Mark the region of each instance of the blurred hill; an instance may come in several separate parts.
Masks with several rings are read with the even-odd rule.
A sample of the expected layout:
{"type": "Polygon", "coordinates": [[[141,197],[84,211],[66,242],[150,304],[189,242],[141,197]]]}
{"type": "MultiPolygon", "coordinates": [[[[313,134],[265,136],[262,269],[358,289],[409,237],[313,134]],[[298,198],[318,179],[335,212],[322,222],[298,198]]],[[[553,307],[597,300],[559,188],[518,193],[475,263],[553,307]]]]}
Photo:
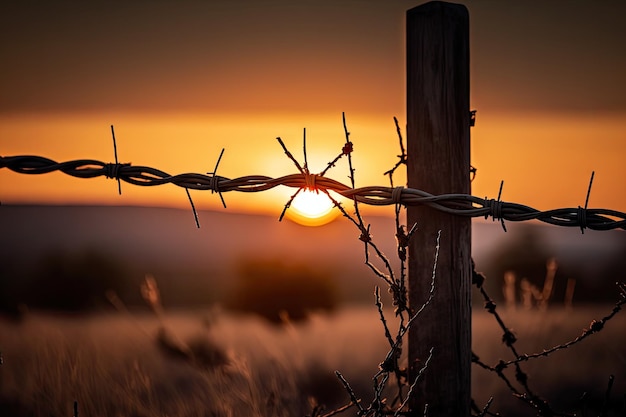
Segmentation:
{"type": "MultiPolygon", "coordinates": [[[[123,301],[131,305],[141,303],[138,288],[145,273],[156,276],[165,306],[199,305],[222,301],[234,288],[242,264],[271,261],[292,268],[296,266],[331,277],[341,302],[372,302],[373,286],[381,283],[364,264],[363,243],[358,240],[358,230],[349,222],[342,218],[321,227],[304,227],[286,220],[279,223],[276,217],[220,211],[198,211],[202,228],[196,229],[191,211],[165,208],[83,206],[35,206],[1,205],[0,210],[0,303],[32,302],[34,293],[55,294],[54,274],[69,274],[78,288],[84,270],[97,269],[100,273],[84,278],[95,282],[93,291],[100,292],[109,284],[118,292],[123,301]]],[[[557,259],[563,273],[575,274],[580,283],[574,300],[586,302],[584,287],[600,286],[604,293],[613,281],[624,279],[626,252],[626,233],[585,231],[533,224],[507,224],[507,234],[497,222],[475,221],[473,225],[473,255],[478,269],[486,272],[495,289],[493,296],[499,299],[502,258],[514,256],[529,233],[536,237],[532,244],[540,245],[540,255],[557,259]]],[[[385,217],[367,217],[374,240],[396,267],[393,219],[385,217]]]]}

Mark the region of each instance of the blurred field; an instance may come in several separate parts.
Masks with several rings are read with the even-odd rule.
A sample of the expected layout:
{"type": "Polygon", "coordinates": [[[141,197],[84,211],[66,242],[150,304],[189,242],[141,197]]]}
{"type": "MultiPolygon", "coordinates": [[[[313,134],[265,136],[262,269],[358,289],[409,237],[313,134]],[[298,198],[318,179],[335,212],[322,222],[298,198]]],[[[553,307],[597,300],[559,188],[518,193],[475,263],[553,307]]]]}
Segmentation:
{"type": "MultiPolygon", "coordinates": [[[[275,326],[249,316],[238,316],[213,310],[169,314],[161,321],[151,315],[117,314],[77,318],[30,314],[20,323],[0,321],[0,345],[3,361],[0,371],[0,416],[71,416],[74,401],[78,401],[81,416],[289,416],[309,414],[312,397],[331,408],[350,401],[333,373],[339,369],[364,401],[370,401],[371,379],[387,349],[375,306],[344,309],[332,315],[316,315],[306,323],[275,326]]],[[[589,392],[588,409],[602,403],[609,375],[614,373],[613,408],[619,411],[626,391],[626,317],[618,315],[602,332],[567,350],[524,364],[532,388],[557,409],[573,411],[582,407],[579,399],[584,392],[589,392]]],[[[518,346],[521,352],[532,353],[573,338],[593,319],[599,319],[610,309],[606,307],[568,311],[503,311],[505,320],[519,338],[518,346]]],[[[512,416],[535,415],[533,411],[513,396],[496,376],[473,366],[473,397],[481,408],[490,396],[496,397],[490,411],[512,416]]],[[[494,320],[482,311],[475,311],[473,323],[474,352],[484,361],[493,365],[501,358],[511,359],[501,342],[501,335],[494,320]]]]}

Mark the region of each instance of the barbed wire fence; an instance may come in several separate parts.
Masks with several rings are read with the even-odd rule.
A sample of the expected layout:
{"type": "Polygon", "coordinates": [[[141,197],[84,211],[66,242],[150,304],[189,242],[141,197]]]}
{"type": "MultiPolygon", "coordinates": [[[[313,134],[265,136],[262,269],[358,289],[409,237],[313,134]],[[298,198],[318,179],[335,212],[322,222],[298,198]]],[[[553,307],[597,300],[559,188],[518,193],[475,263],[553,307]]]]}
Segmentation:
{"type": "MultiPolygon", "coordinates": [[[[406,164],[408,159],[398,121],[394,118],[401,151],[398,162],[383,174],[389,177],[390,186],[372,186],[356,188],[352,156],[354,149],[346,123],[345,115],[342,114],[345,140],[340,152],[318,173],[312,173],[308,165],[305,132],[304,139],[304,163],[300,164],[279,136],[277,140],[285,154],[295,165],[297,173],[276,178],[262,175],[250,175],[232,179],[216,174],[225,150],[220,153],[213,172],[171,175],[156,168],[119,163],[114,129],[111,127],[115,158],[114,164],[88,159],[59,162],[40,156],[27,155],[13,156],[0,156],[0,169],[5,168],[20,174],[38,175],[59,171],[74,177],[89,179],[103,176],[117,181],[120,195],[121,181],[140,186],[155,186],[169,184],[184,188],[189,199],[197,227],[200,227],[196,210],[189,190],[210,191],[219,195],[222,205],[226,207],[223,192],[262,192],[281,185],[297,189],[285,205],[279,219],[281,221],[297,195],[304,190],[325,193],[341,213],[358,228],[360,241],[364,244],[365,263],[373,273],[385,283],[391,296],[398,327],[392,332],[383,310],[379,286],[375,287],[375,304],[390,348],[373,377],[373,394],[369,404],[360,399],[340,371],[335,371],[349,398],[348,404],[328,412],[322,404],[315,404],[309,417],[330,417],[356,407],[357,415],[374,417],[412,415],[407,406],[421,376],[428,368],[433,349],[413,381],[409,381],[406,367],[401,365],[403,346],[410,327],[432,300],[436,290],[436,276],[440,235],[437,237],[430,289],[427,299],[421,306],[409,306],[407,294],[407,247],[418,227],[401,224],[401,211],[408,206],[423,205],[439,211],[458,216],[491,218],[500,222],[506,232],[505,221],[519,222],[533,220],[564,227],[579,227],[582,233],[587,229],[604,231],[618,229],[626,230],[626,213],[602,208],[587,208],[594,176],[592,172],[584,206],[541,211],[525,205],[501,201],[502,182],[497,200],[462,194],[433,195],[425,191],[393,185],[393,174],[401,166],[406,164]],[[400,272],[395,271],[386,255],[377,246],[370,233],[370,225],[365,223],[358,204],[395,207],[395,232],[400,272]],[[348,160],[350,186],[325,176],[343,158],[348,160]],[[351,200],[354,210],[350,214],[336,196],[351,200]],[[370,259],[370,249],[383,266],[380,270],[370,259]]],[[[547,356],[559,350],[570,348],[602,330],[605,326],[626,304],[626,283],[617,283],[618,299],[610,313],[595,321],[576,338],[532,354],[519,353],[515,347],[516,337],[497,312],[496,305],[483,286],[486,277],[473,269],[471,278],[484,300],[487,311],[492,314],[503,332],[502,340],[513,355],[513,359],[490,365],[480,360],[478,355],[472,353],[472,362],[500,378],[513,395],[529,406],[540,416],[572,416],[576,415],[556,411],[529,386],[529,375],[522,370],[522,363],[547,356]],[[503,372],[511,366],[515,369],[515,382],[503,372]]],[[[472,412],[474,416],[501,415],[490,411],[493,402],[492,398],[481,408],[472,400],[472,412]]],[[[610,396],[613,383],[612,375],[606,390],[606,398],[610,396]]],[[[476,176],[476,168],[472,167],[468,175],[476,176]]]]}
{"type": "MultiPolygon", "coordinates": [[[[96,160],[84,159],[59,162],[41,156],[21,155],[19,156],[0,156],[0,169],[5,168],[21,174],[43,174],[59,171],[71,176],[81,178],[94,178],[103,176],[139,186],[154,186],[172,184],[187,190],[202,190],[218,193],[223,200],[222,194],[228,192],[262,192],[281,185],[294,188],[326,192],[331,191],[362,204],[382,206],[399,204],[405,206],[424,205],[436,210],[459,216],[491,218],[495,220],[516,222],[536,220],[558,226],[577,227],[583,229],[599,230],[626,229],[626,213],[610,209],[581,207],[573,208],[560,208],[543,211],[521,204],[463,194],[453,194],[433,195],[423,190],[401,187],[372,186],[353,188],[338,181],[324,176],[327,169],[318,174],[310,173],[306,167],[299,167],[301,172],[276,178],[262,175],[252,175],[231,179],[213,174],[187,173],[172,175],[155,168],[143,166],[134,166],[129,163],[106,163],[96,160]]],[[[352,150],[344,150],[329,166],[352,150]]]]}

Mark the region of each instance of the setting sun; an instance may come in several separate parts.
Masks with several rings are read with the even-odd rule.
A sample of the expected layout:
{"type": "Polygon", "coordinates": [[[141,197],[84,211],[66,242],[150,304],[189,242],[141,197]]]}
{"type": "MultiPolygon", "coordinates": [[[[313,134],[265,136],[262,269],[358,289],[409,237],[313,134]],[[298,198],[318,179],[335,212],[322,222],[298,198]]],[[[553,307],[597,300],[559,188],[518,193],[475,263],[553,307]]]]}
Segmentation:
{"type": "Polygon", "coordinates": [[[288,212],[288,217],[292,220],[300,224],[308,226],[320,226],[328,223],[334,219],[337,215],[333,210],[334,204],[326,194],[308,190],[303,190],[295,197],[288,212]]]}

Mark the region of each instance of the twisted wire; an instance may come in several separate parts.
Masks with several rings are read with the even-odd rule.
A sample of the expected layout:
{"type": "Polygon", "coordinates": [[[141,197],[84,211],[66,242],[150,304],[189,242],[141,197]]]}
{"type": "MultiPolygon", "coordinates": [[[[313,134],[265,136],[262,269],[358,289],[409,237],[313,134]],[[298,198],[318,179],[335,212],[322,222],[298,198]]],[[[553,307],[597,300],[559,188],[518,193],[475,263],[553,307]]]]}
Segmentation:
{"type": "Polygon", "coordinates": [[[495,220],[518,222],[532,220],[536,220],[558,226],[597,230],[626,229],[626,213],[608,209],[579,207],[573,208],[563,208],[541,211],[525,205],[463,194],[450,194],[434,195],[422,190],[410,188],[377,186],[353,188],[334,179],[305,172],[274,178],[262,175],[252,175],[231,179],[221,176],[208,174],[190,173],[171,175],[159,169],[143,166],[136,166],[126,163],[105,163],[97,160],[85,159],[59,162],[40,156],[23,155],[0,157],[0,169],[5,168],[21,174],[43,174],[59,171],[71,176],[81,178],[94,178],[102,176],[117,179],[137,186],[156,186],[166,184],[173,184],[186,189],[216,191],[223,193],[232,191],[241,192],[259,192],[271,189],[281,185],[294,188],[312,188],[322,191],[330,191],[363,204],[381,206],[399,204],[406,206],[426,206],[439,211],[453,215],[471,217],[490,217],[495,220]]]}

